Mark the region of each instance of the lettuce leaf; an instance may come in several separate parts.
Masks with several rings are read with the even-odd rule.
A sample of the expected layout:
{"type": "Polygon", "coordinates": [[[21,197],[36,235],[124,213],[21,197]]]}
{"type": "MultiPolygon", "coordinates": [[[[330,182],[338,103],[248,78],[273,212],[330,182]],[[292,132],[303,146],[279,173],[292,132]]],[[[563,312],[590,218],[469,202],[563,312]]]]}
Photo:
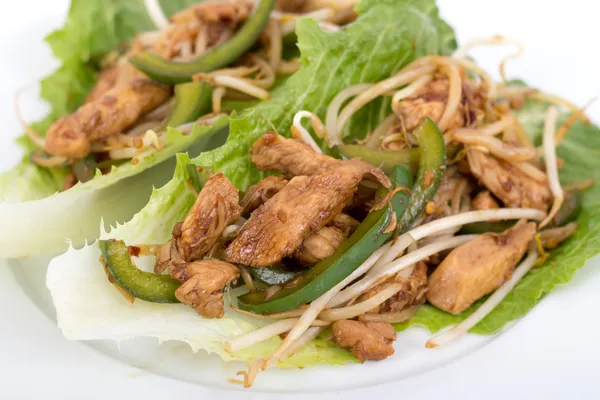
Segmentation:
{"type": "MultiPolygon", "coordinates": [[[[479,334],[494,334],[511,322],[525,315],[548,293],[558,285],[567,283],[572,279],[576,271],[584,266],[587,260],[600,253],[600,185],[597,184],[583,193],[582,199],[584,207],[577,221],[579,228],[575,235],[558,248],[551,252],[549,257],[543,266],[534,269],[526,275],[502,303],[470,332],[479,334]]],[[[564,166],[560,170],[561,184],[568,184],[590,179],[600,182],[600,128],[578,121],[571,128],[557,149],[558,156],[564,160],[564,166]]],[[[454,316],[429,305],[424,305],[409,322],[395,326],[399,331],[414,325],[422,326],[434,332],[463,320],[481,305],[482,300],[460,315],[454,316]]],[[[549,104],[539,101],[528,101],[522,109],[517,112],[519,120],[536,143],[541,143],[545,114],[549,104]]],[[[561,125],[568,118],[569,114],[562,114],[557,126],[561,125]]]]}
{"type": "MultiPolygon", "coordinates": [[[[129,243],[163,243],[168,240],[173,226],[183,218],[195,200],[195,194],[190,188],[185,165],[190,162],[224,173],[242,190],[262,176],[249,162],[249,148],[256,139],[270,129],[288,136],[293,114],[302,109],[311,110],[323,118],[329,101],[341,90],[356,83],[377,81],[385,78],[418,56],[429,53],[440,53],[448,50],[438,28],[445,25],[440,22],[433,0],[416,1],[368,2],[368,6],[361,6],[362,15],[343,32],[324,33],[313,20],[303,20],[298,23],[297,32],[303,67],[281,87],[273,91],[271,100],[260,104],[252,111],[231,118],[229,139],[224,146],[193,159],[180,154],[175,175],[169,183],[154,192],[147,206],[125,224],[101,236],[122,239],[129,243]]],[[[224,352],[223,344],[227,339],[260,326],[262,322],[227,310],[223,320],[204,320],[182,305],[160,305],[136,301],[133,308],[107,281],[98,263],[99,251],[95,243],[80,250],[71,250],[51,261],[46,280],[56,306],[59,326],[68,338],[78,340],[107,339],[121,340],[132,336],[150,336],[165,340],[180,340],[189,343],[194,350],[202,349],[217,353],[226,359],[244,359],[268,355],[278,343],[278,338],[233,355],[224,352]]],[[[289,360],[286,365],[305,366],[321,362],[340,363],[356,361],[351,354],[322,340],[317,340],[289,360]]]]}
{"type": "Polygon", "coordinates": [[[165,149],[152,153],[135,165],[129,162],[113,168],[110,174],[102,175],[98,170],[95,178],[88,182],[78,184],[69,190],[35,201],[0,204],[0,218],[3,222],[0,231],[0,254],[4,257],[25,257],[37,255],[51,255],[68,249],[66,238],[70,239],[73,246],[79,247],[98,237],[100,230],[99,222],[111,223],[126,221],[146,204],[155,184],[167,182],[173,170],[173,163],[162,166],[175,153],[188,150],[194,154],[223,144],[227,135],[228,118],[224,116],[215,121],[209,128],[196,125],[190,134],[182,135],[180,131],[170,128],[165,149]]]}

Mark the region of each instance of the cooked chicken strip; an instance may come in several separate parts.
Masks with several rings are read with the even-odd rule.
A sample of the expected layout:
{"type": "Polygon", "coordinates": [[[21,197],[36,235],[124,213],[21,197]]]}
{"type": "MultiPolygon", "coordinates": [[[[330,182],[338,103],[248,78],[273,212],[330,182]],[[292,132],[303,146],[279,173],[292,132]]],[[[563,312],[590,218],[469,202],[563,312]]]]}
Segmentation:
{"type": "Polygon", "coordinates": [[[193,206],[186,216],[183,222],[174,229],[173,235],[177,242],[177,248],[182,258],[186,261],[198,260],[206,254],[217,241],[226,227],[237,220],[241,214],[241,209],[238,203],[238,191],[223,174],[219,173],[211,176],[200,192],[193,206]]]}
{"type": "Polygon", "coordinates": [[[242,215],[246,215],[252,212],[267,201],[287,185],[288,180],[275,176],[269,176],[256,184],[248,188],[240,204],[242,211],[242,215]]]}
{"type": "Polygon", "coordinates": [[[357,160],[350,160],[333,166],[313,176],[299,176],[294,178],[278,193],[252,214],[237,237],[225,251],[225,260],[233,263],[256,267],[268,266],[292,254],[311,232],[317,232],[335,218],[350,201],[362,177],[364,169],[362,163],[357,160]]]}
{"type": "Polygon", "coordinates": [[[88,155],[91,149],[91,141],[102,139],[124,131],[131,126],[144,114],[150,111],[167,100],[171,94],[171,88],[156,83],[138,73],[125,85],[118,85],[107,91],[98,98],[82,106],[73,114],[64,117],[52,124],[46,133],[46,142],[44,150],[50,154],[76,159],[83,158],[88,155]]]}
{"type": "Polygon", "coordinates": [[[351,217],[342,213],[337,216],[328,225],[317,232],[308,235],[292,256],[305,266],[311,266],[331,256],[337,249],[342,242],[347,239],[351,232],[359,223],[351,217]]]}
{"type": "MultiPolygon", "coordinates": [[[[442,116],[445,110],[449,92],[449,82],[447,77],[440,75],[426,85],[415,95],[399,102],[394,108],[395,113],[404,124],[406,130],[411,131],[419,125],[427,117],[431,118],[434,122],[438,123],[442,116]]],[[[474,86],[471,82],[463,81],[462,90],[462,100],[455,113],[449,121],[447,130],[467,126],[472,122],[477,120],[479,115],[483,115],[483,109],[485,102],[484,95],[480,88],[474,86]]]]}
{"type": "Polygon", "coordinates": [[[475,196],[471,202],[472,210],[477,210],[498,209],[499,205],[490,192],[486,190],[481,192],[475,196]]]}
{"type": "Polygon", "coordinates": [[[404,277],[399,274],[374,287],[359,297],[357,302],[361,302],[367,300],[388,287],[392,284],[402,284],[403,288],[395,295],[369,312],[374,314],[395,312],[399,312],[416,305],[423,304],[426,299],[428,277],[427,276],[428,269],[426,263],[419,262],[415,267],[412,273],[409,277],[404,277]]]}
{"type": "Polygon", "coordinates": [[[184,283],[175,291],[176,298],[182,303],[190,306],[200,315],[207,318],[222,318],[224,313],[223,290],[228,284],[240,277],[240,272],[238,268],[228,263],[217,260],[202,260],[188,263],[173,277],[184,283]]]}
{"type": "Polygon", "coordinates": [[[499,234],[487,233],[455,249],[446,257],[429,278],[427,299],[431,303],[442,310],[456,315],[468,309],[475,301],[499,288],[510,276],[516,265],[522,258],[529,244],[533,239],[536,232],[536,224],[521,220],[513,227],[499,234]]]}
{"type": "Polygon", "coordinates": [[[117,82],[120,70],[119,66],[113,66],[100,72],[98,79],[96,83],[86,98],[85,103],[89,103],[94,101],[100,98],[108,91],[114,87],[117,82]]]}
{"type": "Polygon", "coordinates": [[[514,208],[515,207],[535,208],[543,211],[547,210],[552,197],[547,183],[541,183],[526,175],[518,169],[512,166],[511,164],[476,150],[472,149],[467,151],[467,158],[471,172],[476,178],[500,200],[508,207],[514,208]]]}
{"type": "Polygon", "coordinates": [[[338,346],[349,349],[354,356],[362,363],[367,360],[382,360],[392,355],[394,351],[392,344],[396,337],[396,331],[390,323],[370,322],[363,323],[359,321],[349,320],[341,320],[334,323],[332,329],[335,342],[338,346]]]}
{"type": "MultiPolygon", "coordinates": [[[[289,176],[313,175],[320,171],[348,162],[344,160],[339,160],[329,156],[318,153],[307,145],[295,139],[288,139],[272,132],[268,132],[256,141],[251,148],[252,161],[260,170],[274,170],[289,176]]],[[[390,181],[380,169],[374,167],[367,163],[357,160],[351,160],[362,169],[362,172],[366,179],[373,180],[381,184],[386,187],[390,187],[390,181]]]]}

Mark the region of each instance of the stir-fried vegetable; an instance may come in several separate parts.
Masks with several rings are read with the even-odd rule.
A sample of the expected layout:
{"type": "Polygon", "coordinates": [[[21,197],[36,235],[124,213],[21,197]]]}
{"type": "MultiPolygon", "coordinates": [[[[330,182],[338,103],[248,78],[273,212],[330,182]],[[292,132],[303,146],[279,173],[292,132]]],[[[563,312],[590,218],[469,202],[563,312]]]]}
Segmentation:
{"type": "Polygon", "coordinates": [[[359,158],[375,166],[379,167],[386,173],[391,173],[396,165],[406,165],[414,172],[418,171],[420,150],[416,148],[408,150],[384,151],[370,148],[362,145],[342,144],[339,147],[341,153],[348,158],[359,158]]]}
{"type": "Polygon", "coordinates": [[[147,52],[136,55],[130,58],[131,63],[137,68],[156,81],[168,84],[174,84],[192,81],[193,75],[214,70],[227,65],[234,61],[252,46],[268,22],[275,0],[261,0],[253,15],[249,17],[240,30],[227,42],[188,62],[175,62],[167,60],[155,54],[147,52]]]}
{"type": "Polygon", "coordinates": [[[420,155],[419,162],[419,170],[417,180],[413,188],[412,194],[407,208],[399,222],[398,231],[403,232],[409,228],[414,221],[422,214],[428,202],[433,198],[439,187],[446,164],[446,146],[441,132],[434,122],[428,117],[416,130],[415,133],[419,146],[420,155]]]}
{"type": "Polygon", "coordinates": [[[193,82],[180,84],[175,86],[175,105],[165,125],[166,126],[176,127],[195,120],[201,116],[208,113],[211,107],[211,103],[212,87],[206,83],[200,82],[193,82]]]}
{"type": "Polygon", "coordinates": [[[254,268],[249,269],[251,275],[255,278],[268,285],[284,285],[301,276],[306,271],[301,269],[291,269],[280,266],[268,266],[270,267],[254,268]]]}
{"type": "MultiPolygon", "coordinates": [[[[403,215],[408,202],[408,194],[403,191],[397,191],[393,197],[391,208],[387,207],[371,212],[348,239],[340,245],[333,255],[320,262],[304,275],[296,287],[282,289],[273,296],[267,299],[264,291],[245,294],[238,298],[240,308],[260,314],[266,314],[287,311],[312,301],[317,298],[340,282],[359,266],[394,234],[386,229],[395,222],[392,218],[403,215]]],[[[400,165],[395,168],[393,179],[396,187],[411,187],[413,180],[412,175],[407,167],[400,165]]]]}
{"type": "Polygon", "coordinates": [[[118,288],[136,298],[150,302],[161,303],[175,303],[179,302],[175,296],[175,291],[182,283],[170,277],[143,271],[136,267],[132,261],[127,246],[123,241],[110,239],[112,240],[99,240],[99,246],[102,254],[102,258],[107,272],[118,288]]]}

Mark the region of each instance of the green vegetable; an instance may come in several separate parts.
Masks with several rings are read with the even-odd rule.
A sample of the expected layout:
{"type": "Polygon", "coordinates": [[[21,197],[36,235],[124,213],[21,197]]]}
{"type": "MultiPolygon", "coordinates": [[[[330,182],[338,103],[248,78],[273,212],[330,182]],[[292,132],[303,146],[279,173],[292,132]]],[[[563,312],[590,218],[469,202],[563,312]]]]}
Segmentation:
{"type": "MultiPolygon", "coordinates": [[[[403,214],[408,203],[408,193],[399,190],[392,199],[392,208],[387,207],[370,213],[351,236],[338,247],[332,256],[318,263],[307,272],[296,286],[283,289],[268,299],[265,298],[265,291],[259,291],[238,297],[238,304],[240,308],[260,314],[269,314],[287,311],[314,300],[336,285],[349,275],[357,268],[375,251],[393,236],[393,231],[387,231],[394,218],[403,214]]],[[[411,187],[413,179],[412,175],[406,166],[400,165],[395,168],[392,180],[396,186],[411,187]]]]}
{"type": "Polygon", "coordinates": [[[408,150],[389,151],[385,151],[374,149],[361,145],[344,144],[339,147],[341,153],[348,158],[358,158],[372,165],[380,168],[387,173],[391,173],[396,165],[407,165],[414,172],[418,170],[420,150],[416,148],[408,150]]]}
{"type": "Polygon", "coordinates": [[[156,303],[175,303],[179,302],[175,296],[175,292],[182,283],[166,275],[160,275],[140,270],[132,261],[127,246],[123,240],[110,240],[100,240],[98,244],[101,251],[103,260],[107,271],[114,281],[117,286],[134,297],[146,301],[156,303]]]}
{"type": "Polygon", "coordinates": [[[212,71],[228,65],[237,59],[253,45],[267,23],[276,0],[261,0],[255,11],[248,19],[234,37],[225,43],[188,62],[173,62],[165,59],[153,53],[147,52],[136,55],[130,58],[130,62],[137,68],[156,81],[167,84],[176,84],[191,81],[193,74],[212,71]]]}
{"type": "Polygon", "coordinates": [[[21,203],[0,203],[0,249],[0,257],[21,257],[39,255],[53,255],[69,248],[64,238],[69,238],[73,245],[80,246],[96,238],[104,227],[127,221],[146,204],[151,195],[155,192],[153,185],[161,186],[172,176],[174,162],[173,155],[186,150],[195,155],[200,151],[217,147],[224,142],[227,136],[228,117],[224,116],[214,121],[212,126],[206,127],[195,125],[190,133],[186,135],[174,128],[167,129],[167,143],[163,149],[148,155],[135,165],[128,161],[118,166],[113,166],[109,174],[102,175],[97,168],[93,179],[83,184],[80,183],[68,190],[33,202],[21,203]],[[39,230],[39,221],[43,221],[50,229],[39,230]]]}
{"type": "Polygon", "coordinates": [[[206,83],[200,82],[192,82],[176,85],[175,88],[175,105],[168,119],[165,124],[165,126],[177,127],[186,123],[192,122],[201,116],[209,113],[211,109],[212,87],[206,83]]]}
{"type": "Polygon", "coordinates": [[[248,268],[251,275],[262,282],[269,285],[282,285],[287,283],[300,276],[308,270],[304,269],[294,269],[286,268],[280,265],[273,266],[258,268],[248,268]]]}
{"type": "Polygon", "coordinates": [[[419,162],[419,170],[416,183],[413,188],[409,204],[399,223],[398,230],[402,232],[406,231],[412,224],[423,212],[427,203],[432,200],[439,187],[446,165],[446,148],[443,136],[436,124],[428,117],[420,126],[415,129],[414,133],[418,141],[420,153],[419,162]]]}
{"type": "MultiPolygon", "coordinates": [[[[297,32],[303,67],[282,85],[271,92],[271,99],[242,114],[238,113],[231,118],[229,139],[226,145],[192,160],[185,154],[177,154],[177,167],[172,180],[160,189],[155,190],[147,205],[128,222],[115,228],[101,238],[121,239],[128,243],[165,243],[171,236],[171,230],[175,223],[183,219],[196,198],[185,166],[191,162],[225,174],[241,192],[267,175],[251,165],[249,147],[269,129],[288,136],[294,113],[303,109],[312,111],[324,119],[328,105],[337,93],[352,85],[363,82],[376,82],[386,78],[415,58],[426,54],[449,53],[453,36],[439,16],[433,0],[396,0],[391,1],[369,1],[369,7],[362,6],[359,18],[340,32],[323,32],[313,20],[304,19],[298,21],[297,32]]],[[[274,338],[235,354],[224,351],[224,341],[263,326],[264,321],[227,311],[222,319],[202,319],[185,306],[145,303],[142,307],[126,304],[106,279],[98,263],[100,252],[96,244],[91,244],[78,250],[73,249],[53,260],[48,271],[47,282],[56,305],[60,328],[73,340],[93,336],[97,339],[117,340],[138,336],[158,337],[162,340],[178,340],[189,344],[193,350],[204,350],[215,353],[228,360],[247,360],[270,355],[282,341],[279,337],[274,338]]],[[[310,343],[282,365],[300,367],[322,363],[339,364],[357,361],[350,353],[320,338],[310,343]]],[[[382,116],[390,114],[388,108],[382,116]]],[[[116,194],[116,200],[123,200],[116,194]]]]}

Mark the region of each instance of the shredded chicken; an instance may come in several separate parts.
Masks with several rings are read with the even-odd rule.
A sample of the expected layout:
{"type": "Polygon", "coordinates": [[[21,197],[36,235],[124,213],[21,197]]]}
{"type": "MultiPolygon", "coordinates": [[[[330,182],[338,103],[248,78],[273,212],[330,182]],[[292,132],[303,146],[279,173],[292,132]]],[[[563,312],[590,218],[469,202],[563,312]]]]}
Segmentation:
{"type": "Polygon", "coordinates": [[[426,299],[428,276],[427,278],[428,268],[424,262],[418,262],[412,273],[409,277],[404,277],[401,273],[372,288],[358,298],[357,302],[359,303],[368,299],[385,289],[390,285],[399,283],[403,285],[403,289],[395,295],[374,309],[369,311],[370,314],[377,314],[384,313],[399,312],[413,306],[423,304],[426,299]]]}
{"type": "Polygon", "coordinates": [[[522,258],[536,232],[536,224],[521,220],[513,227],[499,234],[487,233],[455,249],[446,257],[429,278],[427,299],[430,303],[447,312],[457,315],[469,308],[475,301],[499,288],[510,276],[516,265],[522,258]]]}
{"type": "Polygon", "coordinates": [[[452,206],[452,202],[455,198],[456,191],[463,186],[464,193],[466,194],[470,190],[468,180],[462,175],[458,171],[456,167],[450,167],[445,171],[438,189],[429,207],[425,209],[426,217],[423,222],[427,222],[450,214],[450,210],[452,206]]]}
{"type": "Polygon", "coordinates": [[[85,103],[89,103],[94,101],[100,98],[108,91],[114,87],[117,82],[118,77],[120,68],[117,66],[113,66],[100,72],[98,79],[94,86],[86,98],[85,103]]]}
{"type": "Polygon", "coordinates": [[[225,251],[225,260],[233,263],[257,267],[270,265],[292,254],[312,232],[317,232],[334,219],[351,200],[363,175],[363,163],[357,160],[353,160],[339,163],[312,176],[296,176],[286,186],[252,214],[237,237],[225,251]]]}
{"type": "Polygon", "coordinates": [[[154,272],[158,274],[162,273],[166,268],[172,277],[182,268],[185,267],[186,262],[180,255],[176,244],[176,240],[170,240],[162,246],[156,256],[155,264],[154,268],[154,272]]]}
{"type": "MultiPolygon", "coordinates": [[[[94,100],[85,104],[74,113],[64,117],[52,124],[46,133],[46,142],[44,150],[49,154],[76,159],[84,158],[91,152],[91,141],[102,139],[122,132],[133,125],[141,116],[155,108],[167,100],[171,94],[171,88],[154,82],[137,71],[125,85],[119,84],[104,93],[94,100]]],[[[120,68],[134,68],[127,63],[120,68]]]]}
{"type": "Polygon", "coordinates": [[[174,229],[173,236],[177,241],[177,248],[183,259],[187,261],[198,260],[208,252],[217,241],[227,226],[239,219],[242,210],[238,204],[238,191],[223,174],[219,173],[211,176],[200,192],[193,206],[186,216],[183,222],[174,229]]]}
{"type": "Polygon", "coordinates": [[[500,208],[498,203],[489,191],[486,190],[481,192],[474,197],[471,202],[471,206],[472,210],[479,210],[496,209],[500,208]]]}
{"type": "Polygon", "coordinates": [[[467,157],[471,173],[507,207],[516,208],[535,208],[544,211],[548,209],[552,197],[547,183],[534,180],[509,163],[498,159],[492,156],[473,149],[467,150],[467,157]]]}
{"type": "Polygon", "coordinates": [[[240,204],[242,211],[242,215],[246,215],[251,213],[267,201],[287,185],[288,180],[275,176],[271,176],[262,180],[256,184],[248,188],[240,204]]]}
{"type": "MultiPolygon", "coordinates": [[[[449,88],[449,80],[444,76],[437,76],[434,80],[425,85],[416,95],[401,101],[395,105],[394,110],[397,116],[404,124],[406,130],[411,131],[419,125],[427,116],[437,123],[441,118],[444,112],[448,98],[449,88]]],[[[451,118],[448,125],[448,130],[467,126],[483,117],[484,113],[485,98],[483,92],[480,87],[476,87],[469,81],[463,80],[463,94],[462,101],[456,112],[451,118]]]]}
{"type": "Polygon", "coordinates": [[[349,235],[358,222],[346,214],[342,213],[335,217],[333,221],[327,226],[318,231],[307,236],[302,243],[296,250],[293,256],[304,265],[311,266],[331,256],[339,246],[349,235]]]}
{"type": "Polygon", "coordinates": [[[392,355],[394,351],[392,344],[396,337],[396,332],[393,326],[389,323],[373,322],[363,322],[351,320],[341,320],[334,323],[332,328],[334,340],[337,345],[343,348],[348,348],[355,357],[362,363],[367,360],[382,360],[392,355]]]}
{"type": "Polygon", "coordinates": [[[217,260],[201,260],[188,263],[173,276],[174,277],[184,283],[175,291],[176,298],[182,303],[191,307],[200,315],[207,318],[222,318],[224,313],[223,290],[228,284],[240,277],[240,272],[238,268],[226,262],[217,260]]]}
{"type": "MultiPolygon", "coordinates": [[[[348,162],[315,152],[312,148],[304,143],[294,139],[288,139],[276,134],[272,132],[268,132],[256,141],[251,148],[252,161],[260,170],[274,170],[289,176],[312,175],[334,166],[341,165],[348,162]]],[[[375,181],[389,188],[391,184],[388,178],[380,169],[358,160],[352,160],[356,167],[360,167],[365,178],[371,180],[375,181]]]]}

